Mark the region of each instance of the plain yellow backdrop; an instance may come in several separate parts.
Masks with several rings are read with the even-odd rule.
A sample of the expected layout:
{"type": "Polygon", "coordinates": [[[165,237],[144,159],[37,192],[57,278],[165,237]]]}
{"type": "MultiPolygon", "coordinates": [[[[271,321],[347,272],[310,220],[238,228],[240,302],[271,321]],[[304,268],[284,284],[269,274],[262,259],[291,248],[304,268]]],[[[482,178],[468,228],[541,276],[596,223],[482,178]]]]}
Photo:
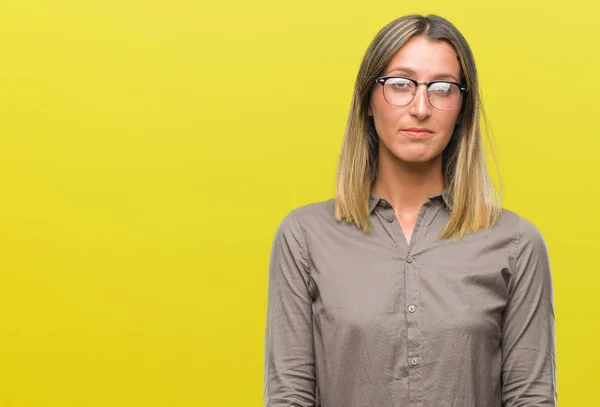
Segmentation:
{"type": "Polygon", "coordinates": [[[476,1],[378,2],[306,1],[210,2],[186,0],[157,1],[3,0],[0,7],[0,407],[261,406],[263,394],[263,351],[269,253],[276,226],[292,208],[333,196],[335,169],[355,77],[364,51],[379,28],[405,13],[437,13],[451,20],[471,43],[480,72],[482,90],[492,129],[504,191],[504,206],[535,222],[547,240],[553,269],[557,330],[559,402],[562,407],[600,406],[600,351],[598,347],[600,300],[599,232],[600,76],[600,3],[596,0],[567,2],[506,0],[494,4],[476,1]]]}

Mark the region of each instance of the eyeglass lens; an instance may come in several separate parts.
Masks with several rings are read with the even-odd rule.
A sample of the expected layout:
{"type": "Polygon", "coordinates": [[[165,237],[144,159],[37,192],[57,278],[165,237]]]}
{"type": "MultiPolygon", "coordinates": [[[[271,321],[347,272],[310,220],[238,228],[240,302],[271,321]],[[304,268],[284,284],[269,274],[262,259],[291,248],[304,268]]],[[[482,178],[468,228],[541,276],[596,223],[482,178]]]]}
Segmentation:
{"type": "MultiPolygon", "coordinates": [[[[437,82],[429,85],[428,94],[429,101],[434,108],[441,110],[451,110],[458,104],[460,97],[460,88],[455,84],[444,82],[437,82]]],[[[410,80],[402,78],[388,78],[384,84],[384,96],[388,103],[400,106],[409,104],[413,99],[416,93],[416,85],[410,80]]]]}

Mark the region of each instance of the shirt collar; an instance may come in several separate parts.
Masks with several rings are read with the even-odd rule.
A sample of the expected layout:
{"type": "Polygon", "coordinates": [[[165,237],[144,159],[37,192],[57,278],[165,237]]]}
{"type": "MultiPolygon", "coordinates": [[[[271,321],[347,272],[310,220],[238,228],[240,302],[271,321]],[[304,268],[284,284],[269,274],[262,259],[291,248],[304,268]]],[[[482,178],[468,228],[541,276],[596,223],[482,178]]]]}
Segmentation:
{"type": "MultiPolygon", "coordinates": [[[[448,189],[444,189],[443,191],[437,194],[427,197],[431,201],[437,199],[441,199],[448,208],[452,210],[453,203],[449,196],[448,189]]],[[[369,212],[371,213],[377,205],[383,198],[370,192],[369,197],[369,212]]]]}

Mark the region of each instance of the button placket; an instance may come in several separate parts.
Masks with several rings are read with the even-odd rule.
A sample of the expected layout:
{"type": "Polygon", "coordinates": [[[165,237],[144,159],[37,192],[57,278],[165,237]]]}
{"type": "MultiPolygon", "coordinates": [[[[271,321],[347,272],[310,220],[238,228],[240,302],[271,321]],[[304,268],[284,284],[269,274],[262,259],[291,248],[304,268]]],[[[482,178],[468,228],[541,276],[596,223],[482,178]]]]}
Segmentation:
{"type": "Polygon", "coordinates": [[[430,214],[430,205],[425,204],[421,208],[413,229],[412,237],[409,242],[404,255],[405,301],[405,311],[404,315],[406,323],[407,335],[407,354],[406,365],[408,369],[408,380],[414,384],[414,391],[411,391],[409,405],[421,405],[423,396],[421,384],[424,379],[424,371],[421,365],[424,363],[423,342],[423,337],[420,328],[418,306],[421,306],[419,291],[419,260],[421,243],[420,238],[425,235],[421,231],[421,227],[426,224],[430,214]],[[411,254],[416,252],[416,257],[411,254]]]}
{"type": "Polygon", "coordinates": [[[387,222],[393,222],[395,215],[393,211],[394,210],[390,210],[392,207],[390,203],[389,202],[382,198],[380,201],[379,205],[386,210],[384,212],[382,215],[387,222]]]}
{"type": "MultiPolygon", "coordinates": [[[[409,303],[406,308],[409,313],[407,317],[409,336],[409,341],[414,343],[410,348],[410,353],[418,355],[418,346],[416,343],[416,315],[410,315],[416,313],[416,305],[413,303],[409,303]]],[[[416,276],[414,273],[414,267],[412,264],[414,261],[414,257],[407,255],[406,260],[406,270],[408,274],[409,280],[407,280],[413,283],[408,285],[413,292],[416,288],[416,276]]],[[[408,358],[410,366],[414,368],[419,364],[419,359],[415,355],[408,358]]],[[[414,300],[408,296],[411,294],[407,293],[407,299],[414,300]]]]}
{"type": "MultiPolygon", "coordinates": [[[[408,246],[405,258],[406,298],[407,302],[406,307],[407,314],[406,315],[408,334],[408,365],[411,370],[410,379],[418,382],[420,378],[419,370],[421,351],[421,345],[419,339],[418,327],[416,310],[417,310],[416,304],[418,300],[418,296],[417,292],[418,288],[418,277],[416,272],[415,257],[411,255],[416,238],[412,238],[408,246]]],[[[418,233],[418,229],[423,213],[421,213],[416,222],[413,232],[414,237],[418,233]]]]}

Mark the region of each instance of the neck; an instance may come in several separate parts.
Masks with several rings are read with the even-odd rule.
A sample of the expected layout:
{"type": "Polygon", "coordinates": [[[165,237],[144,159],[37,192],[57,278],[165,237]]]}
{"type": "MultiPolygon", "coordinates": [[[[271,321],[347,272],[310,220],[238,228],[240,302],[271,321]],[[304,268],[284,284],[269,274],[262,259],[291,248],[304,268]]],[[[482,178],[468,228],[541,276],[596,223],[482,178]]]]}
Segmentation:
{"type": "Polygon", "coordinates": [[[423,203],[427,202],[428,197],[440,193],[445,188],[442,171],[442,154],[426,162],[406,162],[400,160],[390,153],[383,153],[380,147],[378,162],[377,177],[371,189],[372,193],[388,200],[397,211],[408,213],[417,213],[423,203]]]}

